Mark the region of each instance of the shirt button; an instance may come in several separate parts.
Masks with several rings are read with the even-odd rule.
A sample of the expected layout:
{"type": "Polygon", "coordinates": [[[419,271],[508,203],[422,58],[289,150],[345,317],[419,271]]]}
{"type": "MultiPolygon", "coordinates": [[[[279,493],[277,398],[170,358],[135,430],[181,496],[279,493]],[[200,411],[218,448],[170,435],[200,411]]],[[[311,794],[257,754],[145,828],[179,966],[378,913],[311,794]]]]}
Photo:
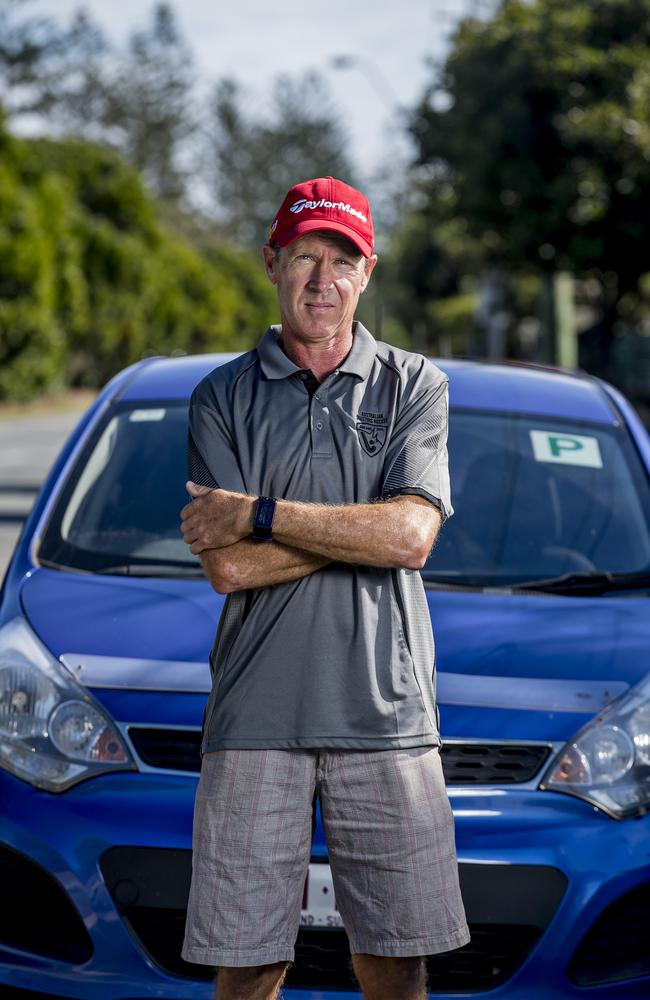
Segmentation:
{"type": "Polygon", "coordinates": [[[313,397],[317,400],[320,400],[321,397],[320,394],[315,394],[315,397],[313,397]]]}
{"type": "Polygon", "coordinates": [[[323,424],[320,420],[316,423],[316,427],[318,430],[322,430],[323,428],[323,424]]]}

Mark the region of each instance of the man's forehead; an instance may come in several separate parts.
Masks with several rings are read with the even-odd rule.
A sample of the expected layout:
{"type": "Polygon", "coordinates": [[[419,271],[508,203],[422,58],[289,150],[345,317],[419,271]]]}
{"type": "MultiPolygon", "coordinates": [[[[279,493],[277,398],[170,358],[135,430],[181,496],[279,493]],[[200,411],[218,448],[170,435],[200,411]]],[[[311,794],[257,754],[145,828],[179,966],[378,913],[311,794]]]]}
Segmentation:
{"type": "Polygon", "coordinates": [[[325,245],[328,246],[334,246],[351,256],[361,258],[363,255],[357,246],[350,240],[344,236],[328,230],[315,230],[315,231],[302,235],[288,245],[287,249],[290,253],[299,252],[303,252],[306,247],[313,248],[325,245]]]}

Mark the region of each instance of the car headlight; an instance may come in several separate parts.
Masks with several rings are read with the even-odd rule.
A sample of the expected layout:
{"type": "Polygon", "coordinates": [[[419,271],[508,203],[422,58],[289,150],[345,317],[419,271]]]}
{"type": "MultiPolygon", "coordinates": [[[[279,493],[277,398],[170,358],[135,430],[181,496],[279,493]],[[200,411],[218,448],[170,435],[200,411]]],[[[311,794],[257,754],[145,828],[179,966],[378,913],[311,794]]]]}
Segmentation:
{"type": "Polygon", "coordinates": [[[587,800],[616,818],[642,814],[650,805],[650,674],[644,680],[616,701],[583,728],[559,753],[544,776],[540,787],[551,790],[566,792],[587,800]]]}
{"type": "Polygon", "coordinates": [[[92,775],[112,770],[135,769],[133,758],[112,719],[70,672],[58,662],[39,640],[23,618],[15,618],[0,628],[0,767],[42,789],[59,792],[92,775]]]}

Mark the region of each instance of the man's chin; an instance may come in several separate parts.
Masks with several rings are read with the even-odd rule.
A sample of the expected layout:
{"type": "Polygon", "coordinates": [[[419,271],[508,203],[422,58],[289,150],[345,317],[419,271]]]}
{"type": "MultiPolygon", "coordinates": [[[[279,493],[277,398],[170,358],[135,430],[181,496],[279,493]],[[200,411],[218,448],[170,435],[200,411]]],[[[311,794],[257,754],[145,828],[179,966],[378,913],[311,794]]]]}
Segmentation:
{"type": "MultiPolygon", "coordinates": [[[[346,323],[339,314],[333,311],[316,313],[310,312],[306,312],[302,318],[302,328],[304,332],[322,336],[334,336],[343,332],[346,328],[346,323]]],[[[351,329],[352,322],[351,319],[348,325],[351,329]]]]}

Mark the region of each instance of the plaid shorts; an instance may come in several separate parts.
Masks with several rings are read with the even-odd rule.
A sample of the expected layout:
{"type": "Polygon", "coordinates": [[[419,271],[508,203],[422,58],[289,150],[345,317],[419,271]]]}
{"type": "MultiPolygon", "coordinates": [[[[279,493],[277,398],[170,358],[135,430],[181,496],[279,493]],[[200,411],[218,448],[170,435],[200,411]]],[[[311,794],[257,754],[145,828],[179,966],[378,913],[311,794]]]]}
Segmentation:
{"type": "Polygon", "coordinates": [[[448,800],[437,746],[375,752],[300,750],[222,750],[204,754],[195,808],[193,840],[193,872],[182,955],[187,961],[217,966],[251,966],[293,960],[304,886],[310,857],[313,795],[319,794],[337,904],[353,952],[387,956],[416,956],[448,951],[468,943],[469,936],[459,887],[452,812],[448,800]]]}

